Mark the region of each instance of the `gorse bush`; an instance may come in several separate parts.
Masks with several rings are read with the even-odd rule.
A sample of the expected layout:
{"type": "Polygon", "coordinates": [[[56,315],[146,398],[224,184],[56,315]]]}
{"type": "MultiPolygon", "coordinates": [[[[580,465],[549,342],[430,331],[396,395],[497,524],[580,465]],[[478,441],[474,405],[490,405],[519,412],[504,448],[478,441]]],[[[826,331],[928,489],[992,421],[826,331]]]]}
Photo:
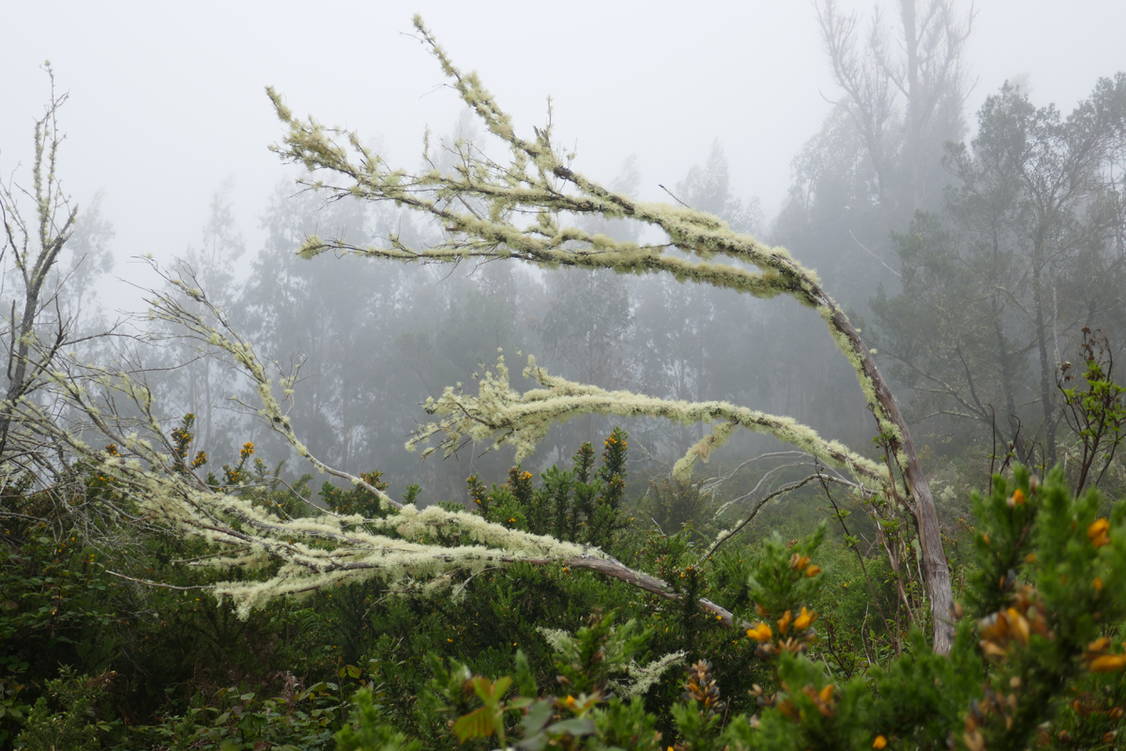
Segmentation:
{"type": "MultiPolygon", "coordinates": [[[[469,478],[466,506],[501,525],[599,544],[626,563],[658,573],[675,597],[631,588],[584,570],[529,565],[468,573],[440,598],[378,582],[345,585],[256,611],[246,620],[203,590],[154,589],[107,573],[118,571],[188,587],[233,571],[188,572],[174,562],[208,554],[203,544],[133,528],[127,546],[94,549],[59,520],[13,521],[4,531],[2,634],[6,636],[0,681],[4,748],[292,748],[749,749],[862,748],[1114,748],[1126,714],[1126,503],[1110,504],[1093,489],[1075,497],[1061,471],[1038,480],[1019,467],[974,500],[954,647],[948,656],[935,655],[921,630],[901,635],[894,615],[897,579],[827,525],[798,540],[771,534],[750,545],[737,539],[712,554],[691,527],[667,537],[633,519],[641,503],[624,492],[629,438],[616,429],[597,451],[583,444],[568,469],[550,468],[538,476],[516,467],[500,485],[469,478]],[[700,599],[719,598],[732,608],[734,625],[698,606],[700,599]]],[[[307,480],[285,488],[251,465],[251,449],[241,447],[242,480],[215,479],[280,520],[323,513],[296,497],[310,494],[307,480]]],[[[316,495],[325,509],[376,514],[378,498],[363,487],[325,486],[316,495]]],[[[90,479],[71,485],[95,498],[117,497],[113,481],[81,467],[90,479]]],[[[11,507],[31,508],[37,497],[12,490],[11,507]]],[[[366,480],[381,488],[378,472],[366,480]]]]}
{"type": "MultiPolygon", "coordinates": [[[[776,537],[760,545],[747,576],[752,605],[741,641],[751,646],[759,680],[747,690],[725,693],[710,661],[655,661],[662,673],[639,693],[609,679],[638,668],[632,658],[657,636],[631,622],[615,627],[613,615],[597,617],[571,636],[551,635],[557,675],[546,682],[533,682],[522,651],[513,657],[514,672],[490,678],[454,662],[443,690],[449,730],[445,740],[431,739],[434,748],[473,744],[475,739],[519,749],[566,748],[782,749],[835,748],[1117,748],[1126,708],[1126,503],[1108,505],[1094,490],[1074,498],[1060,470],[1039,482],[1019,466],[1011,479],[995,478],[991,494],[973,499],[977,522],[973,568],[960,598],[956,645],[949,656],[935,655],[918,632],[899,655],[846,679],[827,660],[818,625],[821,614],[809,607],[824,579],[816,557],[824,532],[788,544],[776,537]],[[675,686],[680,695],[663,709],[655,700],[661,685],[675,686]]],[[[345,737],[379,725],[383,716],[363,701],[354,713],[345,737]]]]}
{"type": "Polygon", "coordinates": [[[515,466],[509,471],[507,484],[486,489],[475,474],[467,479],[469,497],[474,507],[486,519],[563,540],[584,543],[605,549],[611,549],[623,524],[621,512],[625,488],[628,435],[620,429],[614,429],[605,439],[600,465],[595,468],[595,451],[590,443],[583,443],[576,453],[570,471],[552,467],[543,473],[541,487],[534,487],[533,474],[515,466]]]}

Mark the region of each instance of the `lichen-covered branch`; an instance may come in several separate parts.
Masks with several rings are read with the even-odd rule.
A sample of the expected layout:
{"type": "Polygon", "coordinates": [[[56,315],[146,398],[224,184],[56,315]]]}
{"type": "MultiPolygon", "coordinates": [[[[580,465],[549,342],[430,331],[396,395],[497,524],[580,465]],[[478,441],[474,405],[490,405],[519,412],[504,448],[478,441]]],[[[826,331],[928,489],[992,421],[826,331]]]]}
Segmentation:
{"type": "MultiPolygon", "coordinates": [[[[510,155],[503,163],[466,144],[452,145],[457,157],[454,168],[441,172],[427,150],[423,159],[430,168],[412,172],[391,167],[354,134],[327,128],[313,119],[298,120],[273,89],[268,92],[288,132],[276,150],[283,159],[304,165],[311,173],[307,184],[336,196],[388,202],[433,218],[445,231],[445,241],[431,248],[410,248],[392,234],[381,247],[362,247],[331,239],[309,238],[299,252],[307,258],[329,250],[408,260],[456,261],[467,258],[516,258],[547,267],[563,265],[613,269],[625,273],[669,272],[679,279],[720,286],[763,297],[785,294],[818,312],[855,373],[887,453],[890,476],[902,479],[904,500],[915,517],[923,562],[924,581],[931,603],[936,650],[947,652],[951,639],[952,590],[932,494],[918,463],[906,424],[868,349],[838,304],[826,292],[816,274],[797,263],[786,250],[768,246],[747,235],[735,233],[715,217],[688,208],[641,202],[610,190],[572,169],[570,156],[554,146],[551,127],[535,128],[531,138],[520,137],[509,117],[476,77],[457,68],[417,16],[414,25],[462,100],[510,155]],[[580,214],[634,220],[664,235],[666,242],[648,245],[622,242],[577,228],[572,220],[580,214]]],[[[560,404],[559,417],[572,412],[576,401],[595,402],[598,397],[585,393],[560,404]]],[[[545,417],[551,412],[536,404],[528,408],[545,417]]],[[[886,489],[897,497],[900,492],[890,483],[886,489]]],[[[536,433],[529,424],[525,436],[536,433]]]]}
{"type": "Polygon", "coordinates": [[[848,449],[839,442],[824,439],[812,429],[790,418],[769,414],[721,401],[692,402],[657,398],[626,391],[611,391],[592,385],[578,383],[551,375],[531,358],[523,373],[543,386],[520,393],[512,388],[506,363],[501,356],[493,370],[487,371],[479,381],[477,395],[468,395],[459,388],[448,387],[440,397],[426,401],[426,410],[442,419],[422,426],[408,444],[411,449],[427,442],[431,437],[442,436],[439,444],[426,450],[441,448],[450,454],[466,440],[515,445],[517,462],[531,453],[553,425],[583,414],[660,417],[683,423],[716,423],[712,432],[692,447],[678,463],[674,472],[686,479],[696,458],[704,459],[738,427],[769,434],[851,474],[858,482],[870,484],[874,489],[886,487],[889,481],[887,468],[848,449]]]}
{"type": "MultiPolygon", "coordinates": [[[[51,375],[57,390],[89,425],[65,427],[33,402],[16,404],[17,418],[92,466],[122,500],[120,512],[131,515],[133,522],[161,526],[208,542],[218,553],[199,560],[197,565],[221,569],[234,565],[259,573],[258,577],[210,584],[212,592],[232,599],[243,616],[274,598],[300,595],[341,584],[376,579],[403,591],[433,591],[448,588],[473,572],[519,563],[589,570],[669,600],[683,597],[662,580],[629,567],[596,548],[506,527],[471,512],[401,503],[363,479],[323,463],[298,440],[275,395],[275,383],[249,343],[242,339],[192,279],[168,276],[153,266],[176,292],[151,293],[151,315],[180,327],[204,346],[224,351],[250,380],[259,398],[259,414],[297,451],[320,470],[364,488],[382,500],[384,515],[374,518],[323,512],[311,517],[288,517],[235,492],[214,488],[172,460],[173,451],[153,410],[152,392],[132,375],[63,363],[51,375]],[[91,447],[80,436],[89,429],[113,443],[113,451],[91,447]],[[181,303],[177,292],[194,302],[191,311],[181,303]]],[[[703,598],[698,606],[727,623],[735,625],[733,613],[703,598]]]]}

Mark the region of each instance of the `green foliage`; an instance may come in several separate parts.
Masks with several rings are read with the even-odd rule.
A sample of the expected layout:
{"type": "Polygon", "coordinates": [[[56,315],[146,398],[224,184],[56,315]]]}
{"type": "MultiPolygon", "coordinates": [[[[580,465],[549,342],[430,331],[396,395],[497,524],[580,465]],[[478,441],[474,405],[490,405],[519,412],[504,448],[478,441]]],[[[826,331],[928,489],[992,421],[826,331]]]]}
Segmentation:
{"type": "MultiPolygon", "coordinates": [[[[346,489],[341,489],[329,483],[325,483],[321,489],[319,495],[326,508],[338,514],[349,515],[357,514],[366,518],[378,518],[384,516],[386,512],[377,496],[362,486],[356,486],[346,489]]],[[[382,478],[382,472],[360,473],[361,479],[379,490],[385,490],[390,486],[382,478]]]]}
{"type": "Polygon", "coordinates": [[[422,747],[421,741],[411,740],[388,724],[379,707],[374,700],[372,692],[369,688],[363,688],[356,692],[352,698],[352,708],[348,723],[334,735],[337,751],[419,751],[422,747]]]}
{"type": "Polygon", "coordinates": [[[112,672],[93,677],[77,675],[70,668],[62,668],[58,678],[46,682],[46,695],[40,697],[32,708],[15,743],[15,747],[29,751],[54,751],[61,749],[76,751],[94,751],[103,748],[102,741],[117,723],[98,719],[97,705],[102,702],[106,684],[113,680],[112,672]]]}
{"type": "Polygon", "coordinates": [[[1075,488],[1077,493],[1082,491],[1091,478],[1097,486],[1112,464],[1122,440],[1126,437],[1126,388],[1113,381],[1113,354],[1106,336],[1085,326],[1082,330],[1083,338],[1081,350],[1085,365],[1078,383],[1069,362],[1061,364],[1057,384],[1064,398],[1063,415],[1079,442],[1075,488]]]}
{"type": "MultiPolygon", "coordinates": [[[[465,577],[438,608],[430,598],[391,592],[379,583],[349,585],[267,608],[245,621],[201,592],[145,588],[108,574],[106,568],[170,582],[195,582],[172,562],[207,554],[202,545],[159,534],[134,534],[115,549],[94,551],[77,534],[60,537],[62,518],[11,522],[0,547],[0,632],[9,648],[0,654],[0,747],[46,748],[394,749],[463,748],[667,749],[946,748],[1098,747],[1124,728],[1126,656],[1126,504],[1109,505],[1094,491],[1074,497],[1060,471],[1040,481],[1020,467],[972,502],[975,519],[955,646],[949,657],[934,655],[922,634],[896,634],[894,582],[884,558],[864,558],[856,541],[833,536],[825,523],[807,537],[789,540],[774,532],[749,545],[735,541],[709,558],[691,525],[669,537],[631,525],[625,515],[626,436],[616,431],[604,443],[601,458],[588,443],[580,448],[570,469],[549,468],[539,477],[514,467],[500,486],[469,480],[469,495],[477,512],[515,527],[599,539],[630,565],[658,573],[683,600],[658,598],[584,572],[521,565],[465,577]],[[735,614],[735,629],[694,606],[700,596],[724,603],[735,614]]],[[[237,487],[278,516],[319,513],[288,490],[269,484],[237,487]]],[[[331,511],[377,514],[377,499],[369,491],[326,485],[319,498],[331,511]]],[[[53,508],[25,489],[6,498],[10,508],[53,508]]],[[[75,485],[105,499],[113,487],[94,478],[75,485]]]]}
{"type": "Polygon", "coordinates": [[[595,468],[595,451],[590,443],[583,443],[574,456],[572,470],[562,470],[554,466],[544,471],[541,485],[535,488],[534,475],[517,467],[510,468],[506,485],[486,488],[475,474],[467,478],[468,497],[474,508],[487,520],[559,539],[590,544],[603,549],[612,549],[625,523],[621,514],[625,488],[628,435],[616,427],[606,438],[600,464],[595,468]]]}
{"type": "Polygon", "coordinates": [[[324,682],[303,689],[292,675],[286,675],[280,694],[273,697],[235,687],[222,688],[207,700],[197,696],[197,702],[183,716],[166,718],[160,725],[136,729],[135,735],[149,743],[177,751],[181,749],[212,748],[228,751],[254,751],[265,748],[287,751],[332,748],[333,729],[339,725],[345,707],[336,684],[324,682]]]}
{"type": "MultiPolygon", "coordinates": [[[[75,533],[59,538],[47,522],[7,519],[0,548],[0,644],[5,646],[0,652],[0,748],[10,742],[20,724],[25,721],[38,692],[31,685],[53,675],[60,664],[97,662],[98,647],[89,637],[114,623],[114,615],[106,606],[106,596],[111,587],[97,563],[97,553],[85,546],[75,533]]],[[[16,507],[26,510],[31,503],[23,503],[16,507]]],[[[66,687],[60,682],[54,690],[66,687]]]]}
{"type": "Polygon", "coordinates": [[[754,561],[748,582],[750,598],[756,603],[761,615],[770,617],[781,616],[786,610],[793,610],[811,601],[815,595],[822,580],[820,566],[812,562],[812,557],[823,542],[827,527],[823,522],[812,536],[786,545],[776,532],[762,544],[754,561]]]}
{"type": "Polygon", "coordinates": [[[701,492],[699,484],[680,480],[674,477],[656,479],[650,485],[647,493],[640,503],[639,514],[649,518],[666,534],[676,534],[690,525],[697,528],[702,526],[709,520],[712,509],[711,500],[707,494],[701,492]]]}
{"type": "Polygon", "coordinates": [[[807,539],[785,544],[778,536],[764,541],[743,569],[761,621],[746,634],[770,675],[748,693],[725,693],[709,661],[699,661],[689,669],[681,699],[656,712],[635,699],[626,702],[607,677],[657,634],[613,625],[613,615],[597,619],[567,638],[555,636],[556,668],[569,695],[560,700],[549,691],[532,695],[525,665],[518,680],[483,678],[464,669],[452,689],[475,697],[453,723],[473,735],[512,739],[517,748],[541,748],[551,741],[564,748],[665,747],[684,749],[944,748],[952,744],[971,749],[1024,748],[1030,745],[1069,748],[1111,745],[1123,726],[1126,656],[1117,646],[1126,616],[1126,504],[1117,504],[1109,517],[1099,516],[1100,497],[1092,492],[1074,499],[1058,470],[1040,484],[1021,468],[1011,482],[997,477],[990,497],[974,499],[979,531],[978,562],[964,595],[970,611],[959,621],[954,649],[949,656],[936,655],[916,632],[899,655],[848,679],[821,660],[809,603],[824,578],[812,558],[825,538],[824,528],[807,539]],[[594,725],[561,725],[563,721],[590,716],[594,725]],[[1001,545],[1016,549],[999,555],[1001,545]],[[506,694],[516,684],[519,695],[506,694]]]}

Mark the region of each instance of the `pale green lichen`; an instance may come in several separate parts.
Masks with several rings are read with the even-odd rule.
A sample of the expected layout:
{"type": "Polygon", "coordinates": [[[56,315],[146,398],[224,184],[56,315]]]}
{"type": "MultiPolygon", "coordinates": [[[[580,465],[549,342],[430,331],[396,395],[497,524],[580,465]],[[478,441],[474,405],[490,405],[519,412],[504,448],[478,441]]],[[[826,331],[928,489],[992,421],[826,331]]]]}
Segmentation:
{"type": "Polygon", "coordinates": [[[724,423],[720,423],[713,428],[712,432],[702,438],[688,450],[684,456],[675,463],[672,473],[673,477],[682,483],[686,483],[691,479],[692,469],[697,459],[705,463],[709,460],[710,455],[713,450],[723,445],[739,425],[738,421],[729,421],[724,423]]]}
{"type": "Polygon", "coordinates": [[[812,429],[790,418],[772,415],[721,401],[690,402],[657,398],[626,391],[611,391],[553,376],[531,359],[523,374],[538,381],[542,387],[519,393],[510,386],[507,366],[502,356],[494,367],[480,378],[477,395],[464,394],[460,389],[447,388],[439,398],[427,400],[426,409],[440,419],[421,427],[409,444],[415,448],[440,435],[439,447],[450,453],[467,439],[496,446],[507,444],[515,446],[517,461],[529,456],[553,425],[584,414],[602,414],[629,417],[660,417],[683,423],[717,423],[713,433],[691,449],[677,469],[683,474],[695,459],[719,445],[738,427],[769,434],[855,476],[858,481],[883,485],[890,479],[885,467],[852,451],[839,442],[823,439],[812,429]]]}
{"type": "MultiPolygon", "coordinates": [[[[210,488],[192,474],[174,466],[164,444],[134,430],[124,430],[93,407],[97,399],[74,379],[58,373],[57,386],[121,451],[116,457],[86,446],[81,439],[62,430],[36,404],[27,406],[27,417],[106,477],[120,494],[131,499],[141,520],[162,525],[212,545],[216,554],[196,561],[197,566],[224,568],[233,565],[260,573],[257,579],[216,583],[212,591],[233,601],[242,617],[274,598],[303,596],[322,588],[375,578],[402,592],[435,592],[455,586],[468,574],[524,561],[537,563],[606,557],[597,549],[509,528],[467,512],[402,505],[360,477],[324,465],[297,437],[274,392],[274,381],[251,347],[228,327],[222,315],[202,294],[177,278],[168,282],[200,305],[188,311],[169,295],[154,296],[152,316],[183,327],[200,342],[226,353],[254,384],[260,414],[293,449],[320,470],[368,490],[383,501],[385,515],[372,519],[323,511],[313,516],[292,518],[277,515],[249,499],[210,488]]],[[[152,392],[125,373],[99,373],[98,387],[128,398],[146,418],[139,423],[158,438],[164,431],[152,411],[152,392]]],[[[283,390],[292,386],[292,377],[279,379],[283,390]]]]}
{"type": "Polygon", "coordinates": [[[687,656],[687,652],[682,650],[666,654],[644,665],[639,665],[632,661],[626,668],[631,680],[627,682],[617,682],[618,693],[625,698],[644,696],[662,677],[669,669],[683,664],[687,656]]]}

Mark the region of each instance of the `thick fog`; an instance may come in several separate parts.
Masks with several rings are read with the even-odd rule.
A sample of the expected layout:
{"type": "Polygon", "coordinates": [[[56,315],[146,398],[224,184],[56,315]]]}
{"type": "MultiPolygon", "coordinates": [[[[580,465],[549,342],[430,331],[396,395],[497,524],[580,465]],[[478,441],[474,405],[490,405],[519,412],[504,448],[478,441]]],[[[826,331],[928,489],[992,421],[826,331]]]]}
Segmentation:
{"type": "MultiPolygon", "coordinates": [[[[72,95],[63,116],[68,139],[63,166],[68,189],[83,204],[100,190],[106,216],[114,225],[118,258],[149,252],[169,258],[197,239],[212,191],[230,178],[238,223],[248,239],[258,236],[258,218],[275,184],[291,176],[266,149],[281,131],[262,89],[275,85],[295,110],[380,140],[396,159],[413,164],[426,126],[441,134],[451,130],[462,107],[413,33],[410,17],[417,9],[461,67],[475,71],[524,128],[543,122],[547,97],[551,97],[561,138],[574,143],[584,170],[608,178],[631,153],[641,161],[643,195],[658,198],[657,184],[677,182],[719,139],[728,156],[735,193],[759,198],[767,218],[777,211],[789,185],[791,161],[839,96],[810,2],[645,3],[572,2],[563,7],[516,2],[324,3],[314,9],[303,3],[18,2],[5,4],[0,34],[4,97],[0,149],[5,175],[27,158],[32,120],[43,107],[47,84],[39,66],[50,59],[60,88],[72,95]]],[[[965,57],[970,89],[965,111],[971,112],[1006,79],[1025,79],[1037,98],[1066,108],[1089,90],[1095,79],[1124,66],[1121,36],[1126,9],[1111,0],[1070,2],[1065,13],[1056,3],[992,0],[974,5],[974,24],[965,57]]],[[[866,12],[874,3],[849,1],[844,7],[866,12]]],[[[885,3],[885,24],[895,22],[893,4],[885,3]]]]}
{"type": "MultiPolygon", "coordinates": [[[[920,210],[963,230],[972,248],[972,223],[944,191],[970,185],[971,158],[958,176],[943,143],[969,143],[978,132],[979,111],[1009,80],[1034,108],[1054,104],[1064,119],[1099,81],[1126,68],[1122,42],[1126,8],[1115,0],[1056,3],[1013,0],[949,3],[960,75],[951,77],[914,152],[898,145],[888,179],[843,109],[849,99],[827,50],[819,3],[771,2],[626,3],[426,2],[419,7],[387,2],[7,3],[0,13],[3,108],[0,112],[0,167],[5,181],[28,185],[32,128],[50,93],[42,61],[51,61],[57,89],[70,95],[58,118],[67,137],[57,167],[65,188],[102,230],[86,247],[102,250],[107,269],[84,310],[102,322],[140,306],[141,288],[164,284],[137,256],[150,255],[166,265],[187,256],[268,360],[305,363],[292,415],[312,447],[353,470],[384,469],[399,488],[418,480],[434,489],[426,500],[453,496],[466,471],[479,468],[480,447],[450,469],[417,469],[400,449],[413,424],[426,418],[417,403],[493,360],[497,348],[536,353],[544,364],[570,377],[683,398],[728,398],[802,419],[828,435],[864,444],[874,431],[862,395],[816,316],[789,302],[761,301],[643,278],[533,271],[503,264],[448,270],[324,257],[305,263],[291,257],[304,235],[349,226],[366,241],[403,218],[295,195],[301,172],[268,150],[285,132],[263,90],[273,85],[296,114],[355,131],[397,165],[417,169],[427,129],[435,140],[483,137],[410,24],[415,8],[457,65],[477,73],[523,134],[546,121],[550,97],[556,142],[575,152],[574,168],[644,200],[685,203],[720,215],[735,228],[789,247],[796,258],[817,269],[887,358],[910,418],[937,426],[925,441],[936,453],[950,449],[948,424],[966,424],[967,446],[1001,440],[1045,459],[1054,455],[1058,416],[1036,407],[1040,378],[1023,386],[1006,383],[993,362],[980,365],[996,394],[979,399],[941,370],[946,354],[919,355],[916,342],[936,335],[908,329],[905,291],[923,271],[907,269],[902,238],[920,210]]],[[[216,362],[168,387],[167,418],[190,409],[200,414],[200,441],[214,455],[228,455],[263,430],[229,409],[230,372],[216,362]]],[[[1061,360],[1077,347],[1079,325],[1110,326],[1121,312],[1112,289],[1078,301],[1075,316],[1055,302],[1051,352],[1061,360]]],[[[854,53],[868,55],[875,7],[888,61],[904,54],[899,3],[838,2],[840,13],[857,13],[854,53]]],[[[665,465],[699,437],[696,427],[635,426],[641,458],[665,465]]],[[[566,459],[580,440],[595,440],[611,421],[578,420],[537,455],[538,465],[566,459]]],[[[1030,333],[1012,333],[1012,365],[1033,354],[1030,333]]],[[[1121,152],[1109,147],[1101,174],[1120,182],[1121,152]]],[[[1122,264],[1083,267],[1105,284],[1122,264]]],[[[1081,295],[1082,283],[1052,285],[1051,295],[1081,295]]],[[[482,466],[499,482],[510,456],[482,466]]],[[[959,308],[958,300],[942,298],[934,309],[959,308]]]]}

